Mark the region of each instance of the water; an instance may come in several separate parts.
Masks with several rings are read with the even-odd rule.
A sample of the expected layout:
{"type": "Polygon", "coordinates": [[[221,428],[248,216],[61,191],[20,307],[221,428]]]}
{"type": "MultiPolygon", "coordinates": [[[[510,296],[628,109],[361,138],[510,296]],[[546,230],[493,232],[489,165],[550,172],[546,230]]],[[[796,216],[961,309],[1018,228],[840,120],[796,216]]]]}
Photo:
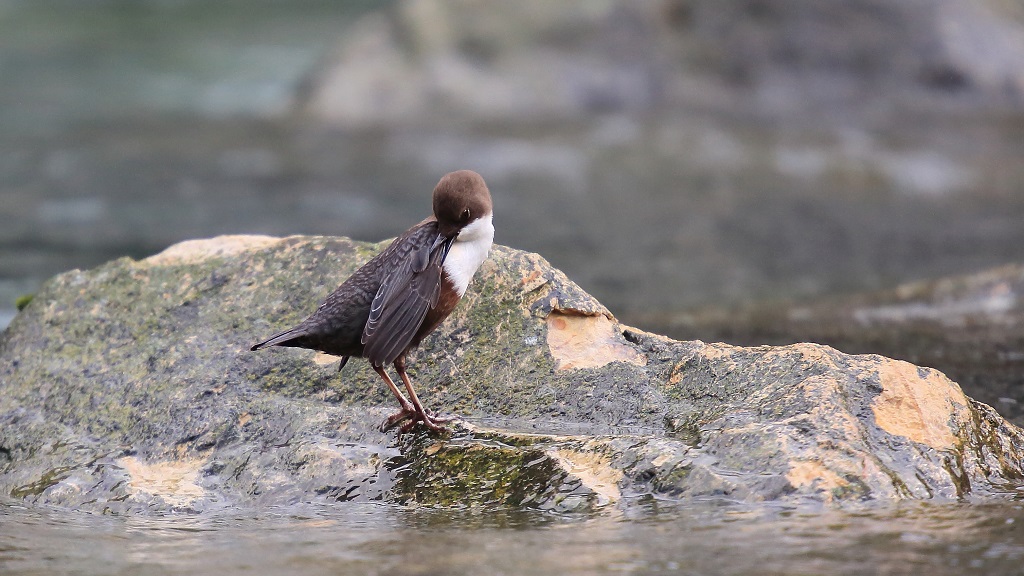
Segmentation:
{"type": "Polygon", "coordinates": [[[531,512],[412,509],[374,503],[296,506],[292,508],[157,518],[93,516],[69,511],[24,508],[11,502],[0,504],[0,573],[10,576],[38,574],[126,574],[139,575],[198,574],[340,574],[381,575],[482,574],[865,574],[1018,574],[1024,555],[1024,507],[1015,502],[981,503],[903,503],[848,511],[790,508],[713,501],[685,506],[657,501],[629,512],[611,511],[592,516],[557,516],[531,512]]]}

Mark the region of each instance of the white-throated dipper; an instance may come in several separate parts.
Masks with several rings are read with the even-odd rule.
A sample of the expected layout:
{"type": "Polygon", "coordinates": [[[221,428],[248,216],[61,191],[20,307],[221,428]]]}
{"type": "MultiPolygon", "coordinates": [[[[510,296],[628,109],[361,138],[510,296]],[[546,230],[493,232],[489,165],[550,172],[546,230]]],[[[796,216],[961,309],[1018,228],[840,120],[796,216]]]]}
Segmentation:
{"type": "Polygon", "coordinates": [[[341,356],[340,371],[351,357],[365,357],[389,387],[401,406],[401,410],[384,421],[380,430],[386,431],[404,422],[400,432],[408,431],[417,421],[434,431],[444,431],[440,423],[446,421],[425,410],[415,392],[406,370],[405,355],[451,313],[465,292],[474,274],[487,256],[493,241],[492,203],[489,191],[482,177],[473,171],[461,170],[444,175],[433,190],[433,215],[404,232],[387,247],[355,272],[324,300],[313,314],[299,324],[253,346],[251,351],[270,346],[301,347],[341,356]],[[385,371],[387,364],[393,364],[409,396],[404,395],[385,371]]]}

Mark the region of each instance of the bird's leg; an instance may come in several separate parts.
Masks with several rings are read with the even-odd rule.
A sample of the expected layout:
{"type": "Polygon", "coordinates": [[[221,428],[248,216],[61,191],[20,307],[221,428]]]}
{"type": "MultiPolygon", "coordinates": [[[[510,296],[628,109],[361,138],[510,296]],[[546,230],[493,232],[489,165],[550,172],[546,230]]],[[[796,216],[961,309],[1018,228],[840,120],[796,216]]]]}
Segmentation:
{"type": "Polygon", "coordinates": [[[386,383],[402,407],[402,410],[388,417],[380,426],[381,431],[385,432],[407,419],[414,417],[418,414],[416,407],[405,397],[387,373],[382,367],[373,366],[374,369],[386,383]]]}
{"type": "Polygon", "coordinates": [[[422,405],[415,392],[409,377],[406,371],[404,356],[400,356],[393,364],[403,382],[417,413],[416,420],[421,421],[428,428],[437,432],[442,432],[446,431],[445,427],[440,424],[451,420],[452,419],[434,416],[426,411],[422,405]]]}

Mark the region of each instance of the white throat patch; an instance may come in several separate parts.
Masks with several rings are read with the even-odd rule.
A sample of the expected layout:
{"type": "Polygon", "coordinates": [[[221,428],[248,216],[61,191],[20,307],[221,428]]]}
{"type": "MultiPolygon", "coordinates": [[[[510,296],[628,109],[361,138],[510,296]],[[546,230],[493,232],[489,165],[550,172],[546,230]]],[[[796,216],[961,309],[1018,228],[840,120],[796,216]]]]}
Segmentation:
{"type": "Polygon", "coordinates": [[[460,297],[463,296],[473,276],[488,254],[493,241],[494,228],[492,222],[492,215],[489,214],[476,220],[461,230],[456,240],[452,245],[444,262],[443,267],[460,297]]]}

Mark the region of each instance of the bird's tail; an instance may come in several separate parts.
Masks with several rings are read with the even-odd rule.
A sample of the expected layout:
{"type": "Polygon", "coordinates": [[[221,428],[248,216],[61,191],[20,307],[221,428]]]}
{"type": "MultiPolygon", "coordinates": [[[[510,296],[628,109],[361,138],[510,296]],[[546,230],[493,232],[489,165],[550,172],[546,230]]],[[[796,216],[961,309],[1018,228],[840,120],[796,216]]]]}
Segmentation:
{"type": "Polygon", "coordinates": [[[267,347],[282,345],[287,346],[289,342],[306,335],[305,330],[300,327],[295,327],[278,333],[263,341],[252,346],[249,350],[254,351],[267,347]]]}

